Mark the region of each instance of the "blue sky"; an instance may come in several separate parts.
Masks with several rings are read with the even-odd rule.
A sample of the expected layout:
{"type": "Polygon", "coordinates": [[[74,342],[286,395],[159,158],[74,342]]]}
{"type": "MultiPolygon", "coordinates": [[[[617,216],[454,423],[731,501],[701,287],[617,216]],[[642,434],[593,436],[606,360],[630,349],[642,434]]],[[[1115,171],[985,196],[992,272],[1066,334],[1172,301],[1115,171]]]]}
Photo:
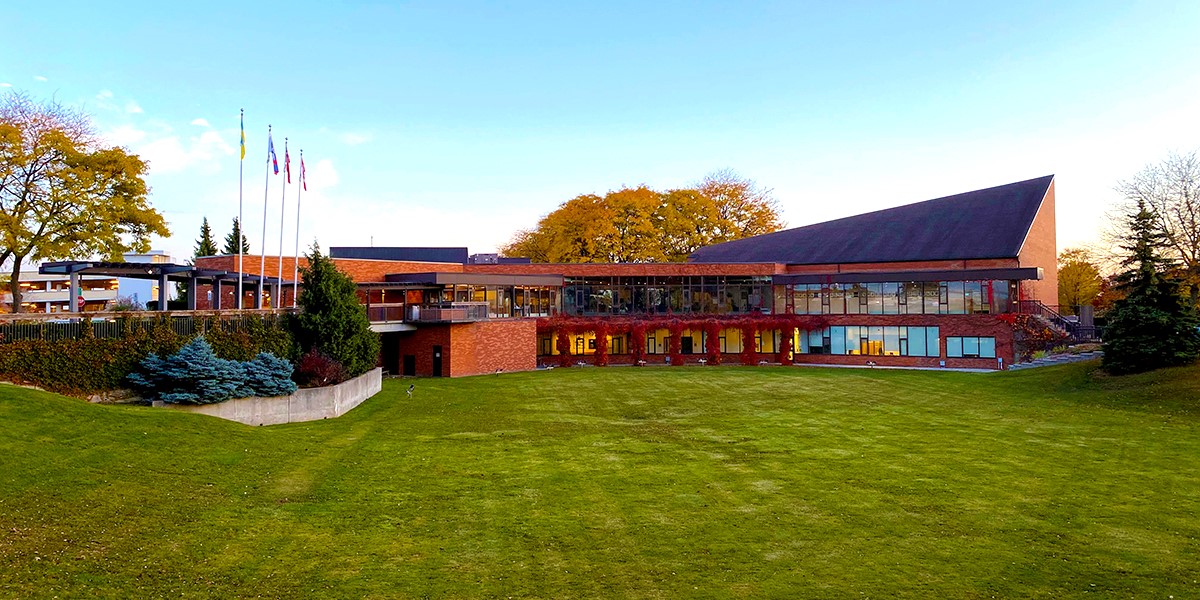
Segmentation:
{"type": "MultiPolygon", "coordinates": [[[[973,3],[510,3],[262,3],[29,3],[10,9],[0,61],[0,85],[84,108],[105,138],[150,160],[153,204],[166,214],[175,236],[154,246],[188,257],[203,215],[222,236],[238,209],[237,110],[246,109],[245,218],[255,252],[261,243],[266,125],[274,125],[277,147],[304,148],[310,177],[300,232],[301,245],[455,245],[486,253],[570,197],[644,183],[660,189],[689,185],[715,169],[731,168],[773,190],[791,227],[1055,172],[1060,248],[1095,241],[1116,182],[1173,151],[1200,148],[1200,3],[1094,2],[973,3]]],[[[271,178],[267,253],[278,252],[280,180],[271,178]]],[[[294,246],[295,187],[287,189],[286,252],[294,246]]]]}

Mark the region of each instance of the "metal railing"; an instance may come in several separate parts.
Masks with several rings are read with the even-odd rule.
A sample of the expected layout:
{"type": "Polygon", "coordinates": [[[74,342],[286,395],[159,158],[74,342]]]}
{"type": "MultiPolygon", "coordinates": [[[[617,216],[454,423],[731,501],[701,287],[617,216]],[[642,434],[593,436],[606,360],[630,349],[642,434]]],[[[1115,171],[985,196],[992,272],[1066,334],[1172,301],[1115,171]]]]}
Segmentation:
{"type": "Polygon", "coordinates": [[[1102,339],[1103,327],[1084,326],[1075,321],[1065,317],[1052,308],[1037,300],[1020,300],[1018,308],[1021,313],[1040,316],[1054,326],[1067,333],[1074,342],[1085,342],[1098,341],[1102,339]]]}
{"type": "Polygon", "coordinates": [[[265,319],[271,324],[280,324],[295,309],[266,309],[234,311],[133,311],[66,313],[32,313],[0,314],[0,343],[34,339],[74,339],[82,336],[85,327],[91,326],[93,336],[99,338],[119,338],[164,326],[181,335],[203,334],[219,323],[225,330],[242,331],[265,319]]]}
{"type": "Polygon", "coordinates": [[[484,321],[489,319],[489,304],[485,302],[452,302],[438,305],[426,306],[409,306],[406,317],[407,321],[423,323],[460,323],[484,321]]]}
{"type": "Polygon", "coordinates": [[[368,320],[373,323],[401,322],[405,320],[405,310],[407,305],[402,304],[386,305],[374,304],[367,306],[368,320]]]}

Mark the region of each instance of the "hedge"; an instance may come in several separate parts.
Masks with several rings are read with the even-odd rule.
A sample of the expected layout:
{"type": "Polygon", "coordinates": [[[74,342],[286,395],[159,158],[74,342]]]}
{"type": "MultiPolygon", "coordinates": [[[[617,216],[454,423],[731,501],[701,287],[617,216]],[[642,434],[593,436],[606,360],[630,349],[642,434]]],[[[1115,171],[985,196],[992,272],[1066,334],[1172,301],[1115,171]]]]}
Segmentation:
{"type": "MultiPolygon", "coordinates": [[[[79,397],[124,387],[124,379],[144,358],[153,353],[163,356],[175,353],[194,336],[175,333],[166,317],[159,320],[148,330],[127,331],[125,336],[112,339],[94,338],[91,327],[83,327],[78,338],[53,340],[34,339],[0,343],[0,380],[33,385],[55,392],[79,397]]],[[[239,331],[232,331],[232,325],[218,324],[205,334],[219,358],[234,360],[251,360],[262,351],[288,358],[296,356],[295,344],[287,327],[274,319],[260,318],[251,320],[239,331]]]]}

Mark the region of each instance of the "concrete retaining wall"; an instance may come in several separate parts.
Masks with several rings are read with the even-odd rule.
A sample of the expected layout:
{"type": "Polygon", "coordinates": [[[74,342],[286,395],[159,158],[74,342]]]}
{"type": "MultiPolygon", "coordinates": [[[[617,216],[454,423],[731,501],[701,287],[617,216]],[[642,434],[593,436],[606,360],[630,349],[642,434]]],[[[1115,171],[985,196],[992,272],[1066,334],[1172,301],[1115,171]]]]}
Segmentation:
{"type": "Polygon", "coordinates": [[[333,386],[301,389],[289,396],[264,398],[256,397],[233,399],[222,403],[203,405],[165,405],[173,409],[212,416],[255,426],[318,420],[339,417],[379,392],[382,386],[382,368],[377,368],[358,377],[333,386]]]}

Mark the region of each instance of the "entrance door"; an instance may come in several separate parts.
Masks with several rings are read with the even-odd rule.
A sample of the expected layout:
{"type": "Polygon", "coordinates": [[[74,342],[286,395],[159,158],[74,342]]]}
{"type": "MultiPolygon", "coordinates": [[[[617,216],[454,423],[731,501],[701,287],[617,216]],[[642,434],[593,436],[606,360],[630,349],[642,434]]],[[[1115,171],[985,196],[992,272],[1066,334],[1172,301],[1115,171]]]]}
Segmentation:
{"type": "Polygon", "coordinates": [[[442,346],[436,344],[433,348],[433,360],[432,375],[435,377],[442,377],[442,346]]]}
{"type": "Polygon", "coordinates": [[[397,333],[386,333],[381,336],[382,346],[382,365],[386,373],[393,376],[399,374],[400,370],[400,344],[397,333]]]}
{"type": "Polygon", "coordinates": [[[681,337],[681,354],[693,354],[693,337],[689,336],[681,337]]]}
{"type": "Polygon", "coordinates": [[[415,355],[403,355],[403,376],[416,376],[416,368],[415,355]]]}

